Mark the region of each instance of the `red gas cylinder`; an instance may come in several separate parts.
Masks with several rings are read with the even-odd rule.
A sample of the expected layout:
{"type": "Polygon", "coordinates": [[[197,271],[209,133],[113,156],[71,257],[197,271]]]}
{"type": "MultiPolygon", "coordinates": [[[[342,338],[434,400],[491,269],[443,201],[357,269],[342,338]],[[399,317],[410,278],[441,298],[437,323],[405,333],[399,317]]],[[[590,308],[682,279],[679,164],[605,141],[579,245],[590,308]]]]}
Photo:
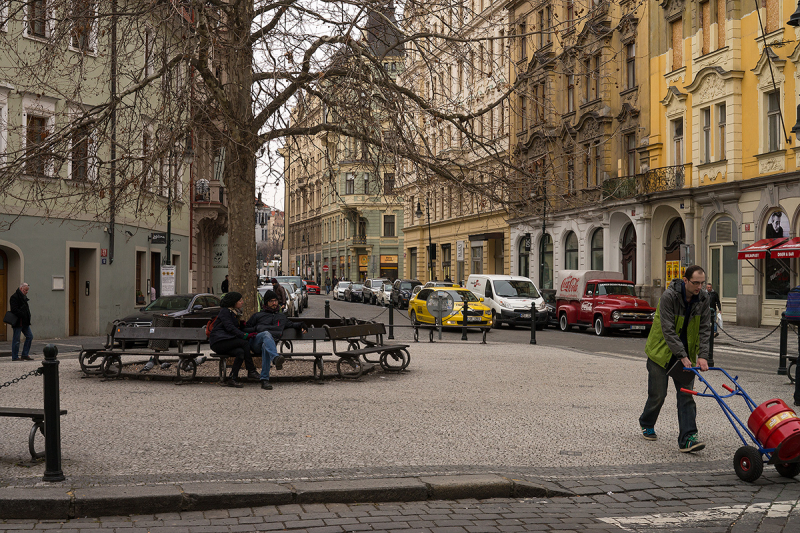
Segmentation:
{"type": "Polygon", "coordinates": [[[777,448],[776,453],[781,461],[790,461],[800,457],[800,418],[781,399],[771,399],[757,407],[751,414],[748,420],[748,427],[755,434],[758,441],[766,448],[777,448]]]}

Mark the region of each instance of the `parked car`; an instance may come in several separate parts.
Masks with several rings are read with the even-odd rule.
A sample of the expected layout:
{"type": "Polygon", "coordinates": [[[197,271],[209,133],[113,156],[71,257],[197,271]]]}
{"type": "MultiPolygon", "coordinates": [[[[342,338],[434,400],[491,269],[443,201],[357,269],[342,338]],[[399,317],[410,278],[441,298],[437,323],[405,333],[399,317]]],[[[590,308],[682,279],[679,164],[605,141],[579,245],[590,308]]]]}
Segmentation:
{"type": "Polygon", "coordinates": [[[217,316],[220,310],[220,297],[207,293],[193,293],[187,294],[162,296],[136,312],[122,318],[120,322],[129,326],[140,327],[152,327],[153,316],[165,314],[175,318],[188,317],[196,318],[200,320],[207,320],[217,316]]]}
{"type": "Polygon", "coordinates": [[[625,280],[621,272],[566,270],[557,272],[556,286],[558,290],[556,297],[559,326],[562,331],[569,331],[575,324],[582,330],[593,326],[596,335],[601,336],[616,330],[623,330],[638,332],[645,336],[649,334],[656,311],[648,302],[636,296],[634,282],[625,280]]]}
{"type": "Polygon", "coordinates": [[[288,304],[288,300],[290,297],[293,301],[294,308],[296,312],[295,316],[299,316],[303,311],[304,308],[302,292],[300,288],[298,288],[296,284],[292,282],[282,282],[281,285],[287,293],[287,306],[288,304]]]}
{"type": "Polygon", "coordinates": [[[384,306],[388,306],[390,304],[390,300],[392,289],[392,283],[389,281],[385,281],[382,285],[380,289],[377,294],[377,299],[378,305],[384,306]]]}
{"type": "Polygon", "coordinates": [[[429,281],[425,283],[424,287],[446,287],[448,288],[453,287],[457,287],[455,288],[461,287],[456,283],[451,282],[453,281],[444,281],[432,280],[434,281],[429,281]]]}
{"type": "Polygon", "coordinates": [[[548,321],[547,325],[550,326],[558,327],[558,320],[556,300],[556,290],[552,289],[540,289],[540,293],[544,299],[548,314],[548,321]]]}
{"type": "Polygon", "coordinates": [[[363,301],[363,284],[357,283],[352,283],[345,289],[344,298],[345,300],[350,302],[363,301]]]}
{"type": "MultiPolygon", "coordinates": [[[[283,312],[289,317],[293,317],[298,315],[295,304],[295,300],[296,296],[293,294],[289,295],[289,289],[292,287],[287,284],[288,288],[285,285],[284,288],[287,293],[287,299],[286,308],[283,312]]],[[[261,298],[263,301],[263,297],[267,290],[275,290],[271,284],[266,285],[260,286],[257,290],[261,298]]],[[[263,304],[259,301],[259,310],[263,304]]]]}
{"type": "Polygon", "coordinates": [[[301,302],[301,308],[305,308],[308,307],[308,293],[303,282],[302,278],[299,276],[277,276],[275,277],[280,283],[287,282],[291,282],[295,284],[300,290],[302,294],[301,302]]]}
{"type": "Polygon", "coordinates": [[[362,299],[364,303],[373,304],[377,304],[378,298],[378,293],[384,283],[390,281],[385,278],[372,278],[370,279],[366,279],[363,285],[362,299]]]}
{"type": "Polygon", "coordinates": [[[306,279],[302,281],[304,281],[306,289],[309,294],[320,295],[321,291],[319,286],[314,280],[306,279]]]}
{"type": "Polygon", "coordinates": [[[471,291],[463,288],[447,287],[424,287],[408,302],[409,316],[412,323],[435,324],[435,317],[428,311],[427,300],[434,292],[445,292],[453,298],[453,307],[442,320],[442,326],[447,327],[461,327],[463,323],[462,311],[464,306],[464,302],[468,303],[467,323],[473,327],[492,327],[492,310],[482,302],[484,300],[471,291]]]}
{"type": "Polygon", "coordinates": [[[501,323],[505,323],[512,328],[519,324],[531,325],[532,319],[531,312],[532,306],[535,307],[535,321],[536,327],[542,328],[547,324],[548,316],[545,303],[533,281],[526,277],[521,276],[474,274],[467,279],[467,288],[484,299],[485,304],[493,310],[493,327],[499,327],[501,323]]]}
{"type": "Polygon", "coordinates": [[[412,291],[417,287],[422,285],[419,280],[398,279],[393,283],[390,300],[392,304],[398,308],[403,308],[407,307],[409,301],[412,296],[412,291]]]}
{"type": "Polygon", "coordinates": [[[334,300],[344,300],[345,291],[352,282],[345,280],[340,280],[333,288],[333,294],[334,300]]]}

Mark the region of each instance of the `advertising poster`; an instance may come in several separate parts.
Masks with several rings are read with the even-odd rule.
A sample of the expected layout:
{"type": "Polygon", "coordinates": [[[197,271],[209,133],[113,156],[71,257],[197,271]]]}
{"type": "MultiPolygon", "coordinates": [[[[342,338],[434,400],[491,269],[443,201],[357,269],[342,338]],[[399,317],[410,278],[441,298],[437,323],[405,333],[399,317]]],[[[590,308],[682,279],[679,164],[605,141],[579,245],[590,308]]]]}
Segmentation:
{"type": "Polygon", "coordinates": [[[161,265],[161,296],[175,295],[175,265],[161,265]]]}

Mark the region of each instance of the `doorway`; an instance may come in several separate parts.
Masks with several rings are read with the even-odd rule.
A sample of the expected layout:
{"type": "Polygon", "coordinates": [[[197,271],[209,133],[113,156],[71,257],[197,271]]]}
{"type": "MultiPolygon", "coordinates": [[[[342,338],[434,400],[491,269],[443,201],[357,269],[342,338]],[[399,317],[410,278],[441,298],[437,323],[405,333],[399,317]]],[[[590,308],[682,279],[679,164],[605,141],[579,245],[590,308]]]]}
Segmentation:
{"type": "MultiPolygon", "coordinates": [[[[6,254],[0,249],[0,299],[3,303],[3,316],[8,309],[8,289],[7,285],[8,281],[8,259],[6,254]]],[[[7,340],[7,327],[0,328],[0,341],[3,341],[7,340]]]]}
{"type": "MultiPolygon", "coordinates": [[[[151,286],[155,288],[157,298],[161,296],[160,278],[161,256],[160,252],[151,252],[151,263],[150,274],[151,286]]],[[[145,300],[149,303],[150,299],[147,296],[145,300]]]]}
{"type": "Polygon", "coordinates": [[[68,313],[68,335],[73,336],[78,335],[79,327],[79,280],[80,250],[71,248],[69,252],[69,290],[68,313]]]}
{"type": "Polygon", "coordinates": [[[625,230],[622,243],[622,261],[621,266],[625,281],[626,280],[636,282],[636,233],[633,224],[629,224],[625,230]]]}

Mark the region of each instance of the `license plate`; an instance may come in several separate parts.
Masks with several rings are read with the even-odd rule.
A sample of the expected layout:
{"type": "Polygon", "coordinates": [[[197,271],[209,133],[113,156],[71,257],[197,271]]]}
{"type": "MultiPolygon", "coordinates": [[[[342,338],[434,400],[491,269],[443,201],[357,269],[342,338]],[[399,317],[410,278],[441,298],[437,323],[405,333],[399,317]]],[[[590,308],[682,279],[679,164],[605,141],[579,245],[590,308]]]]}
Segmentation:
{"type": "Polygon", "coordinates": [[[522,313],[520,316],[520,318],[526,319],[530,319],[531,318],[531,314],[529,313],[522,313]]]}
{"type": "Polygon", "coordinates": [[[482,317],[476,316],[468,316],[468,322],[480,322],[482,321],[482,317]]]}
{"type": "Polygon", "coordinates": [[[645,330],[646,328],[646,326],[642,325],[632,325],[631,328],[631,330],[645,330]]]}

